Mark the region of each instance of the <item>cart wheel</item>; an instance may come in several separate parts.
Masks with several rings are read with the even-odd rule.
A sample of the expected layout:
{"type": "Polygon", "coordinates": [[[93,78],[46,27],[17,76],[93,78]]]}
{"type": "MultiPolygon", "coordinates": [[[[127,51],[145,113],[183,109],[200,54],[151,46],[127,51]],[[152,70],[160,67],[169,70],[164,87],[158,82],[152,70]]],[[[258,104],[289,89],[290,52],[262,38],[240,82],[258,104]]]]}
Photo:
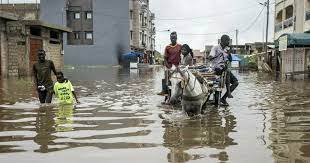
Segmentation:
{"type": "Polygon", "coordinates": [[[215,91],[214,94],[215,106],[219,106],[220,105],[221,91],[215,91]]]}

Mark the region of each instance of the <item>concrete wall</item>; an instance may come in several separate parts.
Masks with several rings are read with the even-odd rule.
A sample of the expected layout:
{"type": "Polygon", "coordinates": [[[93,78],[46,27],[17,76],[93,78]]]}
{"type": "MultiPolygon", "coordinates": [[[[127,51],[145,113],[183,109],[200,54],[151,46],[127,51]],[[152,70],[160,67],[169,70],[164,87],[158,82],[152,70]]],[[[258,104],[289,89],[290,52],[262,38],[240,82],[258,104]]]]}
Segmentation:
{"type": "Polygon", "coordinates": [[[73,32],[68,34],[69,36],[67,41],[69,41],[67,43],[71,45],[78,45],[82,44],[87,45],[91,45],[94,43],[92,39],[86,39],[85,34],[86,36],[86,32],[93,32],[93,19],[87,19],[86,14],[88,12],[92,13],[93,9],[92,0],[85,0],[79,1],[73,0],[69,0],[68,3],[69,6],[67,7],[68,9],[66,13],[67,15],[67,26],[71,28],[73,32]],[[75,13],[80,13],[80,19],[75,19],[75,13]],[[75,39],[75,32],[79,32],[79,39],[75,39]]]}
{"type": "Polygon", "coordinates": [[[295,32],[299,33],[303,33],[304,31],[305,15],[305,0],[295,0],[295,5],[294,10],[296,18],[295,27],[295,32]]]}
{"type": "Polygon", "coordinates": [[[39,18],[39,5],[35,4],[3,4],[1,5],[0,6],[0,10],[16,14],[19,18],[19,19],[26,20],[38,20],[39,18]]]}
{"type": "MultiPolygon", "coordinates": [[[[94,32],[93,30],[94,45],[67,45],[66,39],[67,41],[66,35],[64,35],[64,49],[65,51],[64,56],[65,60],[65,64],[76,65],[89,65],[118,64],[118,55],[130,51],[129,45],[130,41],[129,32],[129,4],[128,0],[93,0],[93,20],[94,32]]],[[[41,0],[41,19],[49,22],[61,25],[67,24],[64,19],[65,15],[63,11],[65,4],[64,0],[41,0]]]]}
{"type": "MultiPolygon", "coordinates": [[[[289,48],[285,51],[281,51],[282,64],[281,71],[283,75],[284,76],[285,76],[284,74],[288,72],[305,71],[306,65],[306,52],[305,48],[289,48]]],[[[295,78],[300,79],[304,79],[305,75],[296,75],[295,78]]]]}

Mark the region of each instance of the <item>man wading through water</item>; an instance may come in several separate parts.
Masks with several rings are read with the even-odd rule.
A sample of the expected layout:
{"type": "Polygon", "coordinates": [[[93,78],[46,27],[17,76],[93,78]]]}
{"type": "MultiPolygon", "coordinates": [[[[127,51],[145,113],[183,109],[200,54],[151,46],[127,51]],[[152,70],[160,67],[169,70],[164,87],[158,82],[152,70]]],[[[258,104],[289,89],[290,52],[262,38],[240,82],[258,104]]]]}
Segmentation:
{"type": "Polygon", "coordinates": [[[172,32],[170,35],[170,38],[171,42],[165,49],[164,58],[165,66],[168,70],[165,71],[165,79],[162,79],[162,90],[158,95],[166,96],[164,104],[168,104],[169,102],[169,90],[168,86],[169,78],[168,80],[169,73],[169,69],[173,66],[171,65],[179,66],[179,65],[181,61],[181,53],[182,45],[178,44],[177,41],[177,34],[176,32],[172,32]]]}
{"type": "Polygon", "coordinates": [[[229,51],[230,37],[227,35],[223,35],[221,38],[221,43],[218,45],[213,47],[209,55],[209,59],[210,59],[212,63],[212,67],[216,74],[219,75],[226,71],[226,80],[225,82],[227,91],[221,99],[221,103],[225,106],[229,105],[226,100],[228,98],[234,98],[231,94],[239,84],[237,79],[230,70],[228,65],[232,60],[231,54],[229,51]]]}
{"type": "Polygon", "coordinates": [[[56,70],[54,64],[51,60],[47,60],[45,59],[46,55],[45,51],[41,49],[41,50],[38,51],[38,62],[33,65],[33,67],[34,81],[37,89],[40,102],[41,103],[51,103],[52,99],[53,91],[53,82],[51,77],[51,73],[53,70],[53,72],[56,76],[56,70]]]}

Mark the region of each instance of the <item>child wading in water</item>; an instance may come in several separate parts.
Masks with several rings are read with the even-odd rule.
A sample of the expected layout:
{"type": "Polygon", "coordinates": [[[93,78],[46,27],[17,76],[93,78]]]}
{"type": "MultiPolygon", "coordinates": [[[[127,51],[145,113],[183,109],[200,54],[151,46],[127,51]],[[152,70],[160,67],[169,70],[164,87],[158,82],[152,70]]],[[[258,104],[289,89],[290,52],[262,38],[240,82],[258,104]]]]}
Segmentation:
{"type": "Polygon", "coordinates": [[[59,104],[73,104],[74,102],[73,96],[74,97],[77,103],[81,103],[78,100],[73,87],[71,83],[68,79],[64,78],[64,76],[62,72],[58,72],[56,73],[57,81],[54,85],[54,89],[53,89],[56,96],[58,100],[59,104]]]}

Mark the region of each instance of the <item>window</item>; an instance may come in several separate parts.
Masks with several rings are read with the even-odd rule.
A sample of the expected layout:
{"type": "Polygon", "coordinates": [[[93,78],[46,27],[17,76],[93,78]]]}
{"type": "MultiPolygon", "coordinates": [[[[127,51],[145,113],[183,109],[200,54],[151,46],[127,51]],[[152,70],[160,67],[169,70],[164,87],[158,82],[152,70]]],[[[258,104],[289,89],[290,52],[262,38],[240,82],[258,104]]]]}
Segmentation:
{"type": "Polygon", "coordinates": [[[133,31],[130,31],[130,39],[133,40],[133,31]]]}
{"type": "Polygon", "coordinates": [[[145,43],[147,40],[147,36],[148,35],[144,34],[144,39],[143,39],[145,43]]]}
{"type": "Polygon", "coordinates": [[[41,36],[41,28],[35,27],[30,27],[30,34],[36,36],[41,36]]]}
{"type": "Polygon", "coordinates": [[[75,12],[77,13],[74,13],[74,19],[80,19],[81,18],[81,14],[79,12],[75,12]]]}
{"type": "Polygon", "coordinates": [[[80,39],[80,32],[74,32],[74,39],[80,39]]]}
{"type": "Polygon", "coordinates": [[[92,12],[86,12],[86,19],[92,19],[92,12]]]}
{"type": "Polygon", "coordinates": [[[143,21],[143,16],[141,12],[140,14],[140,18],[139,16],[140,21],[143,21]]]}
{"type": "Polygon", "coordinates": [[[133,12],[134,11],[130,10],[130,19],[133,19],[133,12]]]}
{"type": "Polygon", "coordinates": [[[85,38],[89,40],[92,40],[93,38],[93,32],[86,32],[85,34],[85,38]]]}
{"type": "Polygon", "coordinates": [[[59,32],[55,31],[50,31],[50,38],[53,39],[59,39],[59,32]]]}

